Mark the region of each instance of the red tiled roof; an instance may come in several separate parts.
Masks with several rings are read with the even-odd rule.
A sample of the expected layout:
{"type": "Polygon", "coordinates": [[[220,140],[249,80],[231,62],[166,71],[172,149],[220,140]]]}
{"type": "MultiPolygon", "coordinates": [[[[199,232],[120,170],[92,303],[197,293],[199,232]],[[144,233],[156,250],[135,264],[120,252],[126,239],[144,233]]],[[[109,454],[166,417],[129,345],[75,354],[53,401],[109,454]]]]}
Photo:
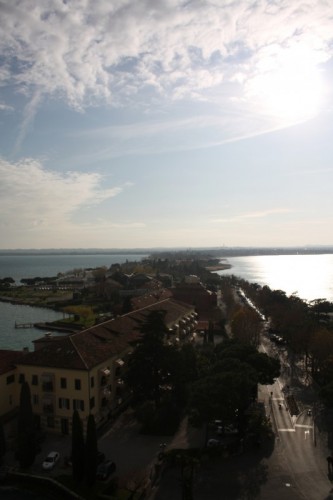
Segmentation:
{"type": "Polygon", "coordinates": [[[145,320],[150,312],[156,310],[166,310],[165,322],[167,326],[173,324],[181,317],[191,312],[193,308],[170,299],[165,299],[149,306],[94,326],[86,330],[71,334],[65,337],[61,337],[55,342],[49,342],[35,351],[26,355],[20,360],[20,364],[29,365],[37,365],[58,368],[63,368],[81,370],[88,370],[108,359],[119,354],[131,345],[139,341],[141,334],[139,330],[141,322],[145,320]]]}
{"type": "Polygon", "coordinates": [[[15,367],[15,363],[21,358],[26,355],[21,351],[4,350],[0,350],[0,373],[1,375],[14,369],[15,367]]]}
{"type": "Polygon", "coordinates": [[[153,293],[143,295],[136,297],[131,298],[131,303],[134,309],[140,309],[151,305],[162,300],[172,297],[172,292],[169,290],[162,288],[159,290],[157,290],[153,293]]]}

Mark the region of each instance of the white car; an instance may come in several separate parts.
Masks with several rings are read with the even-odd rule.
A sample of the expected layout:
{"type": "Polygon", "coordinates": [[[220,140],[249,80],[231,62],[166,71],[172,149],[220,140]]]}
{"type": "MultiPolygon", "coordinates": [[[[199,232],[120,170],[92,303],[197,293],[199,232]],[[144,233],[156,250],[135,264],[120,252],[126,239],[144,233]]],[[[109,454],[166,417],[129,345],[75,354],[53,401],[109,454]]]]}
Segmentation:
{"type": "Polygon", "coordinates": [[[43,462],[42,465],[43,470],[52,470],[58,461],[60,457],[60,455],[58,452],[54,451],[53,451],[51,452],[50,452],[43,462]]]}

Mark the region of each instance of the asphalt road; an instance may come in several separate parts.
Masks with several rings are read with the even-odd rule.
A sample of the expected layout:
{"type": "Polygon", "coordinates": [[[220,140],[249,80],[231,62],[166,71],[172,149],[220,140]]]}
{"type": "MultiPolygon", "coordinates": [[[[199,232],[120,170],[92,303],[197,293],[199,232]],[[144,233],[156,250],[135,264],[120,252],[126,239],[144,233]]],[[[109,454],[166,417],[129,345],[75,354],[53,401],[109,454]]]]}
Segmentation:
{"type": "MultiPolygon", "coordinates": [[[[304,380],[302,368],[294,361],[290,363],[285,347],[277,347],[266,338],[262,349],[270,354],[280,358],[282,365],[282,376],[271,386],[259,386],[258,399],[264,403],[266,414],[270,418],[275,436],[274,441],[265,443],[257,450],[253,450],[231,457],[204,461],[195,468],[193,484],[193,500],[201,500],[326,500],[333,499],[333,470],[328,469],[327,456],[332,454],[327,442],[327,434],[316,427],[316,415],[308,415],[306,410],[316,408],[316,395],[308,380],[304,380]],[[286,402],[286,395],[294,394],[300,409],[297,417],[290,414],[286,402]]],[[[163,475],[150,498],[156,500],[181,499],[181,474],[180,465],[165,470],[163,475]]]]}

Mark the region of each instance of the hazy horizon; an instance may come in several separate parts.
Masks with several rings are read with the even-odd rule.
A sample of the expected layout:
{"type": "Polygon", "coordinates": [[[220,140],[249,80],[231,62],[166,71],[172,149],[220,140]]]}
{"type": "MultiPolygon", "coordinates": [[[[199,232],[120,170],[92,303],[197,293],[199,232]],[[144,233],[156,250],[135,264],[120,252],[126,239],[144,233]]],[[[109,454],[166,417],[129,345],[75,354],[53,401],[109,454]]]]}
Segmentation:
{"type": "Polygon", "coordinates": [[[302,251],[308,253],[316,253],[321,252],[333,253],[333,245],[307,245],[305,246],[277,246],[273,247],[257,246],[244,246],[216,247],[212,246],[202,247],[163,247],[131,248],[50,248],[40,249],[36,248],[16,249],[0,249],[0,254],[13,253],[22,254],[26,253],[45,254],[67,254],[78,254],[82,253],[99,254],[107,253],[114,254],[137,254],[165,252],[181,252],[185,253],[204,252],[210,252],[214,253],[219,252],[222,254],[226,252],[245,251],[253,252],[266,251],[271,253],[274,252],[297,252],[302,251]]]}

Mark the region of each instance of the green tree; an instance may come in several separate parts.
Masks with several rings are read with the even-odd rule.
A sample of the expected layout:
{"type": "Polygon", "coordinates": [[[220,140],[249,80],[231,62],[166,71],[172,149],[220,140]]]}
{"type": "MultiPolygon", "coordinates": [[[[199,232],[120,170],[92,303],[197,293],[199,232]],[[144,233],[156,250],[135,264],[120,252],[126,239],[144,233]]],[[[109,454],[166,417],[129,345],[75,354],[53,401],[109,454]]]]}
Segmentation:
{"type": "Polygon", "coordinates": [[[333,408],[333,381],[332,381],[320,389],[319,395],[321,399],[327,408],[333,408]]]}
{"type": "Polygon", "coordinates": [[[231,327],[233,335],[235,338],[243,342],[245,342],[257,347],[260,341],[260,336],[261,324],[260,317],[257,312],[249,308],[241,307],[235,314],[231,322],[231,327]]]}
{"type": "Polygon", "coordinates": [[[214,350],[207,353],[210,364],[209,373],[193,384],[191,394],[189,406],[191,412],[193,424],[201,425],[215,419],[221,419],[227,424],[237,422],[239,429],[244,428],[246,421],[246,410],[257,394],[257,387],[258,383],[268,384],[273,382],[280,372],[280,362],[262,353],[258,353],[254,346],[234,340],[229,340],[217,345],[214,350]]]}
{"type": "Polygon", "coordinates": [[[74,409],[72,420],[72,469],[73,479],[78,482],[82,481],[84,475],[85,469],[84,465],[85,459],[85,448],[82,422],[79,415],[78,411],[74,409]]]}
{"type": "Polygon", "coordinates": [[[164,340],[167,334],[169,333],[164,321],[165,311],[153,311],[148,316],[139,329],[142,334],[142,340],[133,353],[126,377],[126,381],[133,391],[136,401],[140,402],[148,400],[153,400],[158,407],[165,390],[169,390],[174,370],[171,361],[174,348],[165,344],[164,340]]]}
{"type": "Polygon", "coordinates": [[[225,425],[234,423],[239,416],[244,413],[249,404],[252,399],[256,383],[254,371],[248,366],[242,365],[240,370],[228,371],[221,373],[217,373],[198,381],[193,384],[189,406],[192,414],[196,416],[192,422],[193,424],[200,425],[215,419],[222,419],[225,425]]]}
{"type": "Polygon", "coordinates": [[[0,421],[0,465],[6,452],[6,443],[4,429],[2,421],[0,421]]]}
{"type": "Polygon", "coordinates": [[[88,487],[94,486],[96,480],[97,464],[97,450],[98,452],[97,443],[97,437],[95,421],[94,417],[91,413],[88,418],[87,425],[87,429],[85,449],[85,480],[88,487]]]}
{"type": "Polygon", "coordinates": [[[18,441],[17,456],[21,468],[29,468],[34,462],[37,450],[37,446],[34,425],[34,419],[32,409],[30,388],[28,383],[24,381],[21,387],[19,412],[18,419],[18,441]]]}

